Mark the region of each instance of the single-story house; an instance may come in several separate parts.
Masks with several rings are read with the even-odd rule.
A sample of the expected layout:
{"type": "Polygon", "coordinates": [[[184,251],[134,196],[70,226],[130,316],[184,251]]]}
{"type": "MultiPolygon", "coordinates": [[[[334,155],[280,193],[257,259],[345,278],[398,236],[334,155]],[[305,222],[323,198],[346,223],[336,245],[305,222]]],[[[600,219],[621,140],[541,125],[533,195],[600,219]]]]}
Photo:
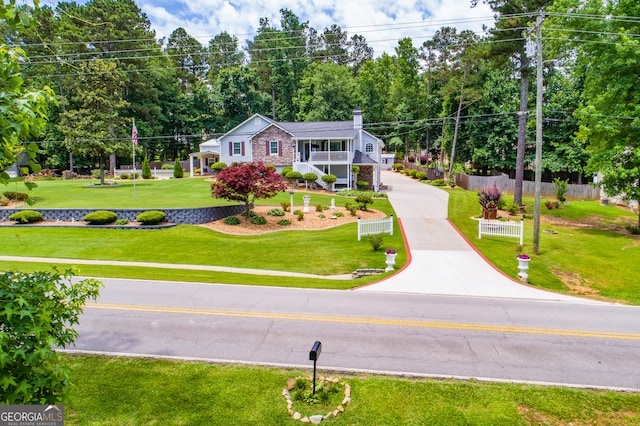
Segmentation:
{"type": "Polygon", "coordinates": [[[199,145],[200,152],[191,153],[189,158],[190,164],[190,176],[194,177],[195,172],[194,161],[197,157],[200,165],[202,174],[210,173],[210,165],[220,161],[220,142],[216,139],[210,139],[199,145]]]}
{"type": "MultiPolygon", "coordinates": [[[[236,162],[252,162],[261,161],[275,166],[278,171],[288,166],[303,174],[312,172],[318,176],[317,184],[330,190],[321,177],[330,173],[338,178],[333,188],[355,188],[355,179],[368,182],[371,190],[379,191],[383,141],[363,129],[362,111],[356,108],[352,121],[320,122],[278,122],[259,114],[254,115],[217,139],[219,152],[219,160],[229,165],[236,162]],[[360,166],[357,177],[352,173],[352,166],[360,166]]],[[[209,148],[201,146],[201,156],[209,148]]]]}

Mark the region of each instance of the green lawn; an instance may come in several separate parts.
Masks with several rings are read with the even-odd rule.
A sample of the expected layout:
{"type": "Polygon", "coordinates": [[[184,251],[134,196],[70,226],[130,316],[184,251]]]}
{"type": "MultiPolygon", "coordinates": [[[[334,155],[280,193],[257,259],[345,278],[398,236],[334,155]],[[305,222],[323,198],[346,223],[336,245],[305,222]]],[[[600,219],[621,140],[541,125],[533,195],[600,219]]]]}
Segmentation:
{"type": "MultiPolygon", "coordinates": [[[[285,401],[281,393],[289,379],[308,375],[310,371],[142,359],[132,359],[86,356],[66,356],[67,362],[72,369],[71,386],[65,406],[65,425],[136,425],[147,424],[180,425],[266,425],[301,424],[288,416],[285,401]]],[[[640,425],[640,394],[514,384],[483,383],[471,381],[408,379],[361,375],[345,375],[339,376],[351,386],[352,401],[341,414],[325,423],[339,425],[506,425],[640,425]]],[[[310,409],[307,414],[317,414],[310,409]]]]}
{"type": "MultiPolygon", "coordinates": [[[[549,210],[542,206],[541,217],[552,216],[564,219],[565,226],[541,224],[540,243],[540,255],[532,254],[533,228],[533,219],[525,219],[525,231],[524,252],[532,257],[528,272],[530,285],[564,293],[585,295],[589,297],[636,304],[640,304],[640,280],[630,278],[640,276],[640,237],[624,232],[624,224],[635,224],[638,215],[614,206],[602,206],[596,201],[571,201],[561,208],[549,210]]],[[[515,278],[518,271],[514,252],[518,240],[494,237],[477,238],[477,221],[472,218],[479,216],[481,210],[475,193],[458,189],[450,190],[449,217],[461,231],[496,267],[515,278]]],[[[532,207],[533,199],[524,199],[525,204],[532,207]]]]}

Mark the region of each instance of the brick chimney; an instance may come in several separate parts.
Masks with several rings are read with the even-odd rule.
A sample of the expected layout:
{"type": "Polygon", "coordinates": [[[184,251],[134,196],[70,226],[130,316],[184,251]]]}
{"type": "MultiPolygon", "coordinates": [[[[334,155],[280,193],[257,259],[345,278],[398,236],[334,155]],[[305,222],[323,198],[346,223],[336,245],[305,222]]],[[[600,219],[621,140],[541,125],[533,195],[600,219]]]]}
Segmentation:
{"type": "Polygon", "coordinates": [[[362,111],[359,109],[355,109],[354,112],[354,120],[353,118],[354,124],[354,130],[358,130],[363,128],[362,111]]]}

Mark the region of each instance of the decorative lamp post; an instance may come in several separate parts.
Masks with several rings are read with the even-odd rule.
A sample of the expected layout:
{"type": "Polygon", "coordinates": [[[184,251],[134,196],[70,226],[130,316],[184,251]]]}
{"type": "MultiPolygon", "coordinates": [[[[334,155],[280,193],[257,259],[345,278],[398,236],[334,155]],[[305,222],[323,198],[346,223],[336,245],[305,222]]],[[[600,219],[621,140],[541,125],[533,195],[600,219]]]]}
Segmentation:
{"type": "Polygon", "coordinates": [[[290,211],[293,216],[294,207],[293,200],[294,191],[292,188],[290,191],[289,189],[290,199],[290,211]]]}

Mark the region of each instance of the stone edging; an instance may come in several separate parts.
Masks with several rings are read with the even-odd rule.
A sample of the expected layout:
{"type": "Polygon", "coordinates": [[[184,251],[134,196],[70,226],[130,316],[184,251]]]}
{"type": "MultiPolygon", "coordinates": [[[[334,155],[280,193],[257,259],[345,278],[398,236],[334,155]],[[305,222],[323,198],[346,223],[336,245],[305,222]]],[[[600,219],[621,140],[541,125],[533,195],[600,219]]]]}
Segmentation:
{"type": "MultiPolygon", "coordinates": [[[[331,417],[335,417],[340,413],[345,411],[344,406],[349,404],[351,401],[351,390],[350,385],[345,382],[341,382],[338,378],[332,378],[330,377],[326,378],[321,376],[317,380],[335,384],[340,384],[345,387],[344,394],[344,398],[339,406],[334,410],[324,415],[321,414],[303,417],[301,413],[293,411],[292,407],[293,403],[288,388],[283,389],[282,394],[286,401],[288,414],[295,420],[299,420],[304,423],[320,424],[322,421],[331,417]]],[[[307,380],[312,380],[312,378],[308,376],[307,380]]]]}

